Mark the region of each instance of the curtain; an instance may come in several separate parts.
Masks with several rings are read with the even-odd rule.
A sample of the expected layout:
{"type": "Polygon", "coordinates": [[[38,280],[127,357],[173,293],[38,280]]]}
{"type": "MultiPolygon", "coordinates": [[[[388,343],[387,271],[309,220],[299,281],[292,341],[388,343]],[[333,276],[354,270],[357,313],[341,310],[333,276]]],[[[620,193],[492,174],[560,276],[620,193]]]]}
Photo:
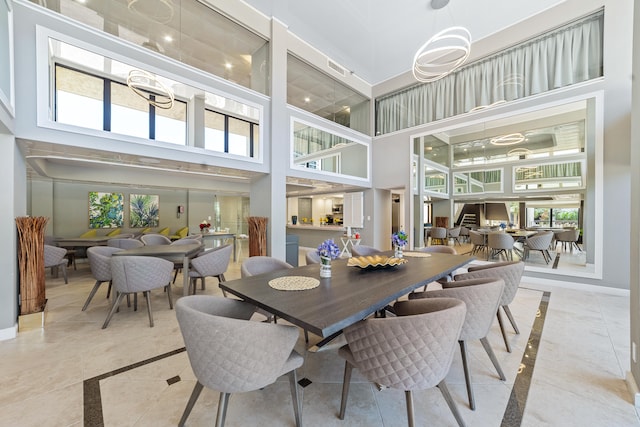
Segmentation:
{"type": "Polygon", "coordinates": [[[565,163],[542,165],[518,168],[516,171],[516,181],[521,181],[542,179],[564,177],[582,177],[582,172],[581,170],[582,166],[581,162],[571,162],[569,163],[565,163]]]}
{"type": "Polygon", "coordinates": [[[376,104],[376,134],[385,134],[465,113],[474,108],[485,107],[497,102],[510,101],[597,78],[603,76],[603,10],[587,17],[469,65],[435,82],[417,85],[377,99],[376,104]]]}

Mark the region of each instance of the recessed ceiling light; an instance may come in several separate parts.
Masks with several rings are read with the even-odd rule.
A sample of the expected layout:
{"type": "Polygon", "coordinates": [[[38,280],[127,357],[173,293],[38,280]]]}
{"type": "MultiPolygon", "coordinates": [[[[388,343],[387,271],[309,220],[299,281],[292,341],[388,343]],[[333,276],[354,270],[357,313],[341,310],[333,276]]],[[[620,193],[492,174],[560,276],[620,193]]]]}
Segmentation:
{"type": "Polygon", "coordinates": [[[165,41],[168,42],[172,42],[173,40],[172,36],[170,35],[165,35],[164,38],[165,41]]]}
{"type": "Polygon", "coordinates": [[[228,62],[226,64],[225,62],[225,67],[226,69],[230,69],[232,68],[232,64],[228,62]]]}
{"type": "Polygon", "coordinates": [[[309,97],[305,97],[304,100],[305,103],[309,103],[310,102],[310,98],[309,97]]]}

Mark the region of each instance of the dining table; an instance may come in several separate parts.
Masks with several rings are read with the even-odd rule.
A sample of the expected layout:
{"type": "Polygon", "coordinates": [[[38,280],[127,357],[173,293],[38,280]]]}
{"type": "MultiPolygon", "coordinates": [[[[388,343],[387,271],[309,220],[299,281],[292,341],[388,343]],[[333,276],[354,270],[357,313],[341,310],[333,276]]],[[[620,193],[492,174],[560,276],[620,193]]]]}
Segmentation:
{"type": "Polygon", "coordinates": [[[73,237],[67,238],[63,237],[59,237],[55,239],[55,243],[60,247],[85,247],[102,246],[106,246],[108,242],[112,237],[104,236],[99,236],[95,237],[73,237]]]}
{"type": "Polygon", "coordinates": [[[182,265],[183,275],[183,295],[186,296],[189,292],[189,266],[190,260],[199,254],[204,251],[204,244],[200,243],[191,243],[193,244],[175,245],[147,245],[135,248],[128,249],[113,253],[113,256],[148,256],[159,257],[182,265]]]}
{"type": "Polygon", "coordinates": [[[237,237],[235,233],[226,232],[222,231],[211,231],[208,233],[202,233],[202,237],[205,242],[210,239],[213,240],[220,240],[224,241],[226,239],[233,239],[233,262],[237,261],[237,249],[236,251],[237,243],[237,237]]]}
{"type": "MultiPolygon", "coordinates": [[[[320,264],[306,265],[223,282],[218,285],[222,290],[290,322],[327,340],[339,333],[346,327],[382,310],[397,299],[420,287],[446,276],[474,260],[475,256],[414,252],[404,252],[406,263],[394,266],[370,267],[348,266],[348,259],[336,259],[331,262],[331,278],[319,278],[320,264]],[[319,285],[312,289],[291,291],[274,289],[268,282],[286,276],[319,279],[319,285]]],[[[383,257],[392,257],[393,251],[379,253],[383,257]]]]}

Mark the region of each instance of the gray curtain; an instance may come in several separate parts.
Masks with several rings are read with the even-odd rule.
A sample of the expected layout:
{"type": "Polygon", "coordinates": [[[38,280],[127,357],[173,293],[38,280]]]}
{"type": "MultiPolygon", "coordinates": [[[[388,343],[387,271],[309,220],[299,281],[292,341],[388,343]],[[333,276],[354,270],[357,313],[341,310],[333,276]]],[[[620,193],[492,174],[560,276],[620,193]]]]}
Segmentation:
{"type": "Polygon", "coordinates": [[[419,85],[376,99],[376,130],[378,134],[384,134],[465,113],[474,108],[488,106],[494,103],[514,100],[600,77],[604,74],[602,57],[603,43],[603,10],[587,17],[469,65],[436,82],[419,85]]]}

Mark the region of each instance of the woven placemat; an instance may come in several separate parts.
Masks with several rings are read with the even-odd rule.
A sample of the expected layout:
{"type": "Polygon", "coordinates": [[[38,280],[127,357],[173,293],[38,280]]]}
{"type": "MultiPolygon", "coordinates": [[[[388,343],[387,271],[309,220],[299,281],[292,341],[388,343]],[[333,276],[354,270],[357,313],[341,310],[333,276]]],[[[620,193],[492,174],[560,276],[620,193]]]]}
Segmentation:
{"type": "Polygon", "coordinates": [[[277,290],[292,291],[307,290],[315,288],[319,286],[320,282],[318,279],[312,277],[300,276],[286,276],[274,279],[273,279],[268,282],[269,286],[277,290]]]}
{"type": "Polygon", "coordinates": [[[431,255],[431,254],[423,252],[404,252],[404,254],[402,254],[406,257],[430,257],[431,255]]]}

